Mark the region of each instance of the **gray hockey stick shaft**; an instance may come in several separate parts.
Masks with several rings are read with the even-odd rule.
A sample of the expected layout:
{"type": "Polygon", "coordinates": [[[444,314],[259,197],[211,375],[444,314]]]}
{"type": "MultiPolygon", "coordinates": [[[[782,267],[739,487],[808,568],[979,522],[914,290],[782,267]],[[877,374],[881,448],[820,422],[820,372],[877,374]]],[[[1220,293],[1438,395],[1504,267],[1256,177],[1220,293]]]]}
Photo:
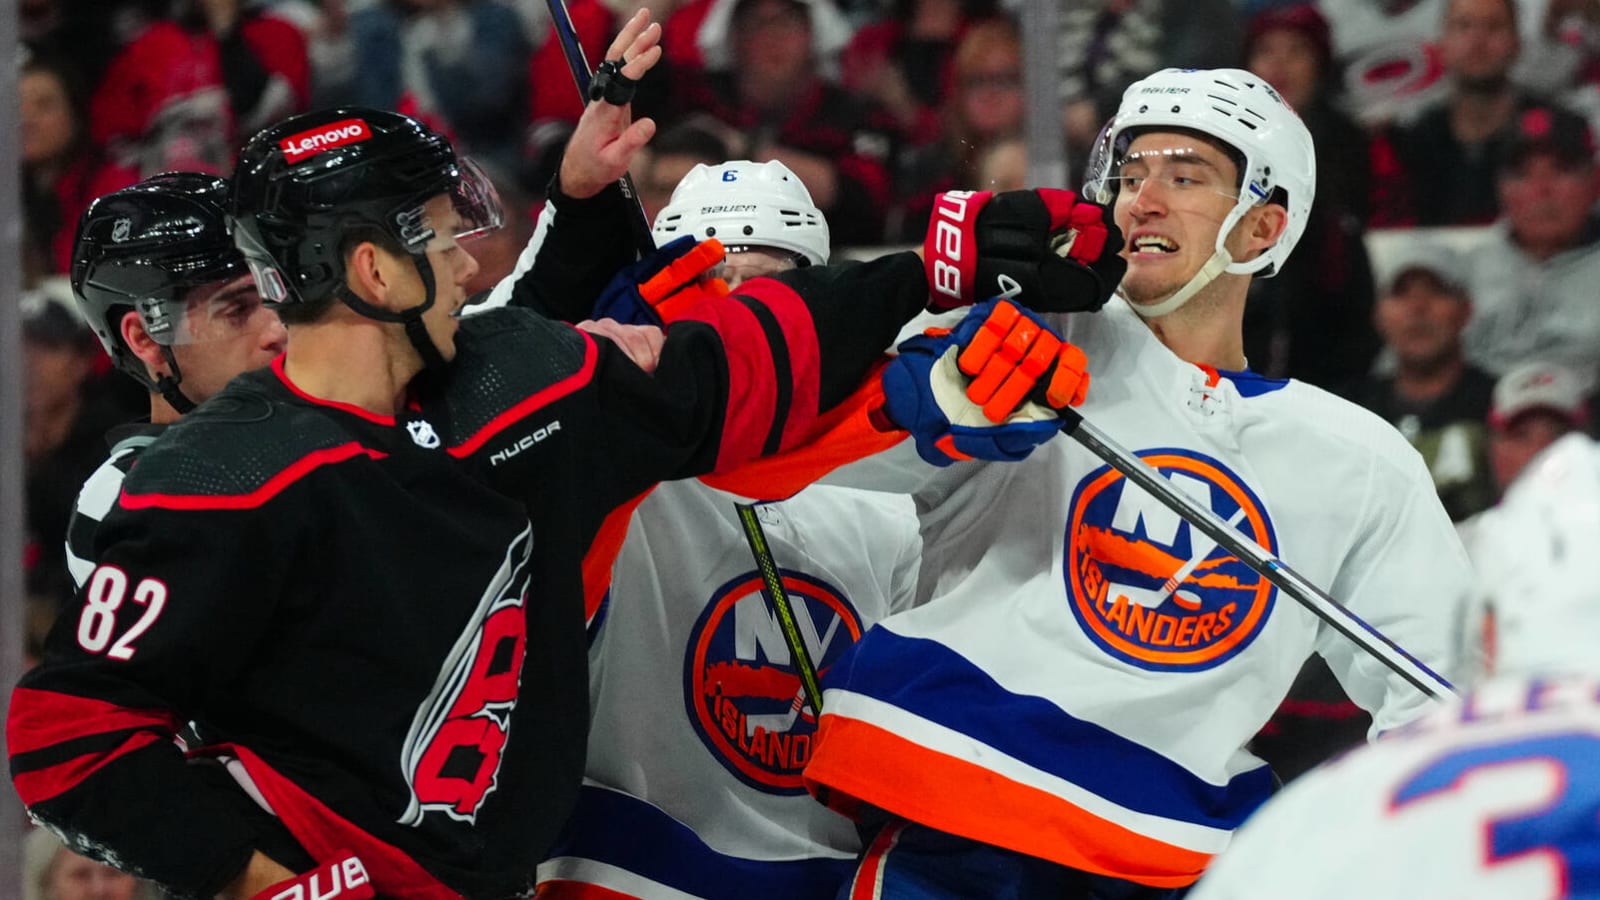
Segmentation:
{"type": "Polygon", "coordinates": [[[1123,448],[1076,412],[1064,409],[1062,430],[1084,447],[1188,522],[1348,639],[1430,697],[1440,698],[1455,695],[1456,691],[1448,681],[1276,557],[1231,526],[1210,509],[1173,487],[1159,472],[1127,449],[1123,448]]]}
{"type": "MultiPolygon", "coordinates": [[[[547,0],[547,6],[558,41],[579,93],[580,103],[587,104],[592,73],[564,0],[547,0]]],[[[656,249],[650,223],[630,174],[625,172],[619,181],[620,188],[630,202],[629,224],[636,247],[641,255],[647,255],[656,249]]]]}

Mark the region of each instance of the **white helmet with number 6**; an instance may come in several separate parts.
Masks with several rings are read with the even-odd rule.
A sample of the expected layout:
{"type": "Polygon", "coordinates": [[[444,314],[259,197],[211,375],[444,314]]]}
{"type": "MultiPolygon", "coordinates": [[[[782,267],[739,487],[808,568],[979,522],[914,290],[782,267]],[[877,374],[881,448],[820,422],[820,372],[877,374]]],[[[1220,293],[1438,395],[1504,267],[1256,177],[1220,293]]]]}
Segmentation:
{"type": "Polygon", "coordinates": [[[667,206],[658,214],[652,231],[658,245],[688,234],[698,239],[717,238],[730,253],[757,247],[777,249],[795,254],[799,265],[823,265],[829,260],[829,229],[823,215],[798,177],[780,161],[760,163],[740,160],[713,166],[698,164],[679,182],[667,206]]]}
{"type": "Polygon", "coordinates": [[[1316,162],[1312,137],[1302,121],[1271,86],[1250,72],[1236,69],[1193,70],[1171,68],[1155,73],[1127,88],[1117,113],[1103,128],[1092,149],[1085,177],[1085,197],[1103,205],[1115,202],[1120,164],[1134,138],[1143,131],[1181,129],[1209,136],[1232,149],[1242,160],[1238,200],[1218,231],[1214,258],[1179,295],[1154,307],[1134,307],[1145,315],[1159,315],[1171,311],[1219,273],[1272,275],[1279,270],[1305,230],[1315,196],[1316,162]],[[1228,234],[1249,208],[1270,202],[1281,202],[1288,212],[1285,230],[1274,244],[1252,260],[1234,261],[1223,246],[1228,234]]]}

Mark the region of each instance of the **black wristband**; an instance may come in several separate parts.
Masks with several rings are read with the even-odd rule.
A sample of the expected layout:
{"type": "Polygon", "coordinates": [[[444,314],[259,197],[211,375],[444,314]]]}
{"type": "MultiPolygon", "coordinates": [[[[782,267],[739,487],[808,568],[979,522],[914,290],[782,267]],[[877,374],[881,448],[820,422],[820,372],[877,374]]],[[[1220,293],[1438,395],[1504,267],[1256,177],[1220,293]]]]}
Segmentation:
{"type": "Polygon", "coordinates": [[[624,64],[623,60],[605,60],[598,66],[589,86],[588,98],[591,102],[600,100],[613,105],[624,106],[630,103],[634,96],[638,84],[637,80],[624,75],[621,70],[624,64]]]}

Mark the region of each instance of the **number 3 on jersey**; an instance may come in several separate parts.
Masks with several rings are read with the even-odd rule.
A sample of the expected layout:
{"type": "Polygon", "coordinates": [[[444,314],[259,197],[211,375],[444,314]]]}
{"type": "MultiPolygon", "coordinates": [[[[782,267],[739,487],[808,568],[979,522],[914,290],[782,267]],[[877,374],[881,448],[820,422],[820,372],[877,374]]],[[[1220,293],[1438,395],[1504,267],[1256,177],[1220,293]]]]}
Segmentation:
{"type": "Polygon", "coordinates": [[[1399,785],[1390,799],[1390,812],[1399,814],[1412,805],[1459,791],[1471,791],[1485,800],[1479,808],[1484,810],[1482,862],[1488,868],[1540,857],[1553,869],[1557,897],[1591,897],[1600,892],[1600,736],[1576,731],[1525,738],[1456,750],[1432,761],[1399,785]],[[1544,791],[1530,790],[1521,777],[1543,770],[1544,791]]]}
{"type": "Polygon", "coordinates": [[[126,661],[132,658],[137,650],[135,643],[159,618],[166,602],[167,588],[162,581],[151,578],[142,579],[132,591],[132,601],[144,607],[143,612],[129,629],[113,642],[117,624],[117,612],[129,595],[129,578],[119,567],[103,564],[93,572],[85,588],[76,634],[79,647],[91,654],[103,654],[112,659],[126,661]]]}

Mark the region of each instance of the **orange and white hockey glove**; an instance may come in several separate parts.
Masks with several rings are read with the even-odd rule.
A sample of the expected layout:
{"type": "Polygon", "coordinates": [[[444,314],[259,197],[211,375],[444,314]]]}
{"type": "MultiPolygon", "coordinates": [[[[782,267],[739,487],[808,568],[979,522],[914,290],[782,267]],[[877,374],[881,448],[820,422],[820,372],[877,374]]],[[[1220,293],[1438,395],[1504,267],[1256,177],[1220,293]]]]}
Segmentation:
{"type": "Polygon", "coordinates": [[[1060,430],[1062,412],[1084,401],[1089,381],[1085,356],[1077,346],[1065,342],[1034,314],[1009,301],[997,298],[975,307],[953,331],[928,333],[900,343],[898,356],[886,366],[881,378],[885,396],[884,413],[895,425],[912,433],[921,458],[939,467],[964,459],[1021,460],[1060,430]]]}

